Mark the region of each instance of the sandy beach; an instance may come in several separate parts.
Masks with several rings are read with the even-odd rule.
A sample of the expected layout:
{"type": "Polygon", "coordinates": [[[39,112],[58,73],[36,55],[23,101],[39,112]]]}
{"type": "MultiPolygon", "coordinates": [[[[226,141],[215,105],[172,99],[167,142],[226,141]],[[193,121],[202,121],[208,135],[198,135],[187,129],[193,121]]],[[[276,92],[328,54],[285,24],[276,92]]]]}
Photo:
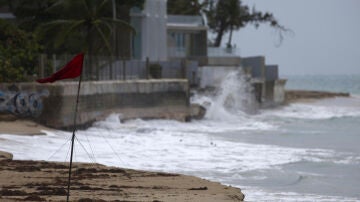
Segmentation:
{"type": "MultiPolygon", "coordinates": [[[[201,201],[241,201],[245,198],[240,189],[224,185],[195,177],[176,174],[143,171],[110,167],[97,164],[75,163],[73,169],[71,192],[71,201],[201,201]]],[[[25,161],[13,160],[11,154],[0,151],[0,201],[65,201],[68,172],[68,163],[38,161],[25,161]]],[[[41,135],[41,130],[50,129],[30,121],[16,120],[14,121],[0,121],[0,134],[41,135]]]]}
{"type": "Polygon", "coordinates": [[[25,135],[44,135],[46,134],[41,131],[44,130],[52,130],[52,129],[29,120],[15,120],[11,121],[0,121],[0,134],[6,134],[25,135]]]}
{"type": "MultiPolygon", "coordinates": [[[[207,201],[240,201],[244,200],[244,196],[239,188],[235,188],[195,177],[176,174],[143,171],[111,167],[98,164],[82,163],[75,163],[73,170],[71,192],[71,201],[207,201]]],[[[0,201],[66,201],[66,192],[69,163],[38,161],[21,161],[12,159],[12,154],[0,151],[0,201]]],[[[0,118],[0,134],[31,135],[46,135],[42,130],[53,130],[30,120],[22,120],[12,116],[6,116],[2,115],[0,118]]],[[[341,96],[349,97],[349,94],[308,91],[293,91],[286,91],[287,103],[300,102],[310,102],[320,99],[341,96]]],[[[5,144],[5,141],[0,138],[0,144],[5,144]]]]}

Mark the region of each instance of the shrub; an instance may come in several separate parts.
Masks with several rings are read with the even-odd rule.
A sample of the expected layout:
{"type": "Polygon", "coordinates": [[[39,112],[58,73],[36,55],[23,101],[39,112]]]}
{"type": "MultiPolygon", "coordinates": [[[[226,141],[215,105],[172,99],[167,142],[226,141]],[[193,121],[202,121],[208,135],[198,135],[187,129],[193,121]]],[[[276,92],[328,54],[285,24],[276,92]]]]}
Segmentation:
{"type": "Polygon", "coordinates": [[[13,82],[26,81],[28,75],[32,75],[36,73],[36,67],[38,63],[38,58],[41,48],[35,39],[34,35],[27,33],[19,29],[14,25],[4,20],[0,20],[0,82],[13,82]]]}

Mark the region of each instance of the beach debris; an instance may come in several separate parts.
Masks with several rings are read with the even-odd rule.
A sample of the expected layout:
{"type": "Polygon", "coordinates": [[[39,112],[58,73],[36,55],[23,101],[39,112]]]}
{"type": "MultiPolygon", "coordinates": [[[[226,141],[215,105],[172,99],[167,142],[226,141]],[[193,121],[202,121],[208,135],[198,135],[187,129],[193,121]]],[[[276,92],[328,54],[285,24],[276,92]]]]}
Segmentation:
{"type": "Polygon", "coordinates": [[[205,187],[191,188],[187,190],[208,190],[208,188],[205,186],[205,187]]]}

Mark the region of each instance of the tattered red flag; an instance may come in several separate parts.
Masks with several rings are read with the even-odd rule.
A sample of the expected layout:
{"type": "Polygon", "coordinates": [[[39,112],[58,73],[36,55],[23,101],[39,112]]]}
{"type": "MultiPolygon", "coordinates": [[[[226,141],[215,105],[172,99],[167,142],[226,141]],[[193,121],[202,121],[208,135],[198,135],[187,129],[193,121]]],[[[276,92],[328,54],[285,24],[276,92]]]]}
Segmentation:
{"type": "Polygon", "coordinates": [[[77,55],[69,62],[62,68],[58,71],[53,74],[49,77],[44,78],[36,80],[37,82],[42,83],[54,82],[58,80],[66,79],[71,78],[75,78],[81,75],[82,71],[83,63],[84,53],[80,53],[77,55]]]}

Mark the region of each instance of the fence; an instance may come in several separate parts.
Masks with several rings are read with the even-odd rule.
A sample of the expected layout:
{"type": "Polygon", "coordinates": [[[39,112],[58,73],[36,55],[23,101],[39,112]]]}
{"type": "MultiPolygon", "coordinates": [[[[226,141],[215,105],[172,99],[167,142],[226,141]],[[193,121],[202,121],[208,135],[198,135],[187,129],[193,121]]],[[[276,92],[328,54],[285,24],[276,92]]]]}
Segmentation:
{"type": "MultiPolygon", "coordinates": [[[[104,56],[85,56],[84,63],[83,76],[84,80],[132,80],[136,79],[171,78],[188,78],[190,85],[197,85],[198,80],[197,75],[198,62],[185,60],[177,60],[153,62],[137,60],[130,60],[126,59],[120,60],[114,60],[113,58],[104,56]]],[[[49,75],[57,71],[69,61],[70,61],[72,56],[68,55],[42,55],[40,58],[39,76],[42,77],[49,75]]]]}

